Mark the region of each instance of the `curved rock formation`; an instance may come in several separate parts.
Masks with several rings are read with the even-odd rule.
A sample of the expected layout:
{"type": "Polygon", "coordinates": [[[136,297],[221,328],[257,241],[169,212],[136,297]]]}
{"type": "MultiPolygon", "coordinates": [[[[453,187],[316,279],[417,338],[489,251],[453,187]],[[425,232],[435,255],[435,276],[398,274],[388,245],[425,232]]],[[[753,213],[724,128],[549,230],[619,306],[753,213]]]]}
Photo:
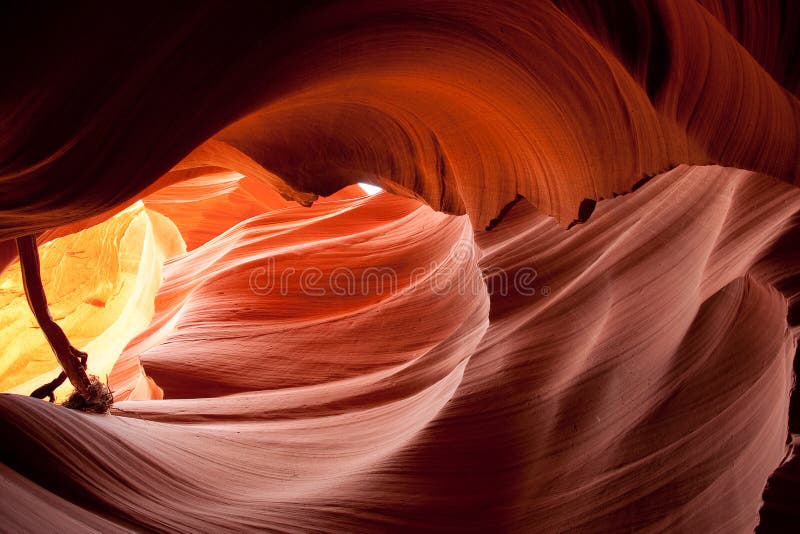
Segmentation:
{"type": "MultiPolygon", "coordinates": [[[[100,224],[76,233],[49,241],[40,247],[42,278],[53,316],[78,349],[96,356],[89,361],[88,371],[101,377],[109,374],[118,357],[129,341],[150,323],[154,312],[153,300],[161,282],[162,264],[165,258],[182,252],[185,246],[175,225],[157,213],[147,210],[139,203],[100,224]]],[[[0,349],[2,370],[1,389],[27,395],[40,385],[53,379],[61,371],[47,342],[29,310],[18,262],[0,276],[0,325],[0,349]]],[[[55,391],[62,399],[72,388],[67,383],[55,391]]]]}
{"type": "Polygon", "coordinates": [[[107,374],[117,401],[111,415],[88,415],[16,394],[0,394],[0,529],[44,531],[365,531],[369,530],[750,531],[759,523],[765,532],[796,520],[788,504],[796,497],[796,459],[786,435],[799,431],[793,369],[800,333],[800,109],[797,68],[799,11],[792,5],[704,2],[337,2],[289,7],[217,3],[160,5],[158,17],[141,8],[86,4],[40,9],[20,7],[0,17],[0,71],[12,74],[0,90],[0,376],[3,390],[26,394],[57,371],[23,306],[13,238],[37,234],[51,310],[99,375],[107,374]],[[386,192],[366,197],[357,182],[380,185],[386,192]]]}

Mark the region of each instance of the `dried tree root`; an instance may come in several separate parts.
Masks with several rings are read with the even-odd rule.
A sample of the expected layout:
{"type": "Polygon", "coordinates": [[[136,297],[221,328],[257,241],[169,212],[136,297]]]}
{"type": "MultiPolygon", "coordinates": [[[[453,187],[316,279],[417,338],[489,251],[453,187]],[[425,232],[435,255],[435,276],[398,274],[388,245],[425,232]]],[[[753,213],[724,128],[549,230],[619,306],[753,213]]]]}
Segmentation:
{"type": "MultiPolygon", "coordinates": [[[[66,379],[66,374],[63,370],[55,379],[50,382],[39,387],[30,394],[31,397],[42,399],[47,398],[51,402],[55,402],[55,396],[54,392],[66,379]]],[[[88,356],[85,352],[75,350],[76,355],[79,359],[83,367],[86,368],[88,356]]]]}
{"type": "Polygon", "coordinates": [[[68,378],[79,394],[85,399],[91,399],[96,390],[91,384],[90,380],[86,373],[86,363],[87,355],[72,346],[64,332],[52,318],[50,314],[41,278],[38,250],[35,236],[27,235],[16,239],[20,262],[24,287],[29,305],[37,321],[63,369],[63,373],[53,381],[37,389],[31,395],[40,398],[50,397],[51,402],[54,398],[53,390],[64,382],[64,377],[68,378]]]}
{"type": "Polygon", "coordinates": [[[30,394],[31,397],[42,399],[47,398],[51,403],[56,401],[54,392],[66,379],[66,374],[62,371],[57,378],[50,382],[39,387],[30,394]]]}

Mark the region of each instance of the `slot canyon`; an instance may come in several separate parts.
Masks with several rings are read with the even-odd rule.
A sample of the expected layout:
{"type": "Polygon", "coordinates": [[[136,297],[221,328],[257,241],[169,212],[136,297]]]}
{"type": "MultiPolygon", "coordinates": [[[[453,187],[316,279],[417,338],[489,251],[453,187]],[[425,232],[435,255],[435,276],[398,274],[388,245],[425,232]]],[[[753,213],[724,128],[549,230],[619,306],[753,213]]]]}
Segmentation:
{"type": "Polygon", "coordinates": [[[800,396],[795,387],[800,357],[800,2],[773,0],[430,0],[331,1],[319,2],[16,2],[0,6],[0,339],[0,532],[799,532],[800,525],[800,396]]]}

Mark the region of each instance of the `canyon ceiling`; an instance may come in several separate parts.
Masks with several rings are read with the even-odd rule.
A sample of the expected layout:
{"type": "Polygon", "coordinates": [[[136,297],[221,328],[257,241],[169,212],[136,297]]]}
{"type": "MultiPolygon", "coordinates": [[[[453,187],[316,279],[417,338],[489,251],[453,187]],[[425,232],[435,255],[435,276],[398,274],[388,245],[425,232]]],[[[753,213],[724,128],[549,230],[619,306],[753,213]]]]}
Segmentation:
{"type": "MultiPolygon", "coordinates": [[[[800,528],[800,465],[792,440],[800,430],[800,394],[793,394],[800,321],[800,3],[789,1],[403,1],[268,2],[62,3],[0,6],[0,377],[0,532],[446,531],[621,532],[768,532],[800,528]],[[15,239],[36,236],[49,311],[75,346],[88,354],[88,371],[108,383],[116,401],[108,414],[88,414],[27,396],[61,370],[29,307],[15,239]],[[368,196],[358,182],[384,189],[368,196]]],[[[68,382],[54,392],[61,402],[72,390],[68,382]]]]}

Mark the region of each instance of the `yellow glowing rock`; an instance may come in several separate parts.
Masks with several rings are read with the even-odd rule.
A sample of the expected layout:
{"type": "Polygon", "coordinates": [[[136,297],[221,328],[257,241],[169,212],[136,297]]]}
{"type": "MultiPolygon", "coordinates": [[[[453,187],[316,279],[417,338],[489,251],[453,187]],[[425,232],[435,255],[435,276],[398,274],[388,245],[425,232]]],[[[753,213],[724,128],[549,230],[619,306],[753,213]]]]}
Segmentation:
{"type": "MultiPolygon", "coordinates": [[[[161,267],[164,259],[185,251],[185,244],[176,226],[166,217],[146,209],[140,201],[104,222],[77,233],[55,239],[40,246],[41,274],[52,316],[64,330],[74,346],[89,354],[88,371],[99,376],[104,380],[127,343],[148,325],[154,315],[154,298],[162,279],[161,267]]],[[[0,278],[0,390],[26,394],[58,375],[60,368],[46,340],[29,309],[23,288],[20,269],[16,262],[0,278]]],[[[55,391],[61,401],[72,389],[68,382],[55,391]]]]}

